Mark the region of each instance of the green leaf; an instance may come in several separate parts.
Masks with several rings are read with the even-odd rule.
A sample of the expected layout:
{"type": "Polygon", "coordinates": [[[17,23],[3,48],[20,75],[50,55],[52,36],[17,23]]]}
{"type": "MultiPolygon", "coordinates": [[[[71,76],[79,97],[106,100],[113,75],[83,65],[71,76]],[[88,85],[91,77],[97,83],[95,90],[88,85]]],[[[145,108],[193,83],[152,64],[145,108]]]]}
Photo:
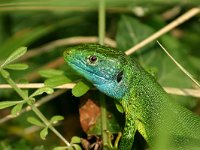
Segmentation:
{"type": "Polygon", "coordinates": [[[63,120],[65,118],[63,116],[57,115],[58,116],[53,116],[50,120],[51,123],[55,124],[59,121],[63,120]]]}
{"type": "Polygon", "coordinates": [[[4,102],[0,102],[0,109],[2,109],[13,106],[14,105],[21,103],[23,101],[2,101],[4,102]]]}
{"type": "Polygon", "coordinates": [[[35,148],[32,150],[45,150],[44,146],[42,145],[40,146],[33,147],[35,148]]]}
{"type": "Polygon", "coordinates": [[[24,70],[28,68],[29,66],[26,64],[18,63],[14,63],[16,64],[9,64],[4,67],[4,68],[14,70],[24,70]]]}
{"type": "Polygon", "coordinates": [[[14,61],[22,56],[26,53],[27,49],[26,47],[21,47],[19,48],[12,53],[5,61],[2,65],[2,67],[5,66],[10,63],[14,61]]]}
{"type": "Polygon", "coordinates": [[[24,70],[28,68],[28,65],[27,64],[17,63],[15,64],[9,64],[4,67],[4,68],[14,70],[24,70]]]}
{"type": "Polygon", "coordinates": [[[54,87],[65,84],[71,82],[71,80],[65,76],[63,75],[59,76],[55,76],[46,80],[45,80],[44,84],[46,85],[44,86],[50,87],[54,87]]]}
{"type": "Polygon", "coordinates": [[[81,82],[78,82],[72,90],[72,94],[76,97],[79,97],[85,94],[86,92],[87,94],[87,92],[90,88],[90,86],[84,82],[83,81],[79,81],[81,82]]]}
{"type": "Polygon", "coordinates": [[[22,109],[24,103],[20,103],[16,105],[12,108],[11,113],[13,116],[17,116],[22,109]]]}
{"type": "Polygon", "coordinates": [[[71,146],[66,149],[68,150],[77,150],[72,146],[71,146]]]}
{"type": "Polygon", "coordinates": [[[45,128],[41,130],[40,135],[41,139],[45,140],[47,135],[48,135],[48,127],[45,127],[45,128]]]}
{"type": "Polygon", "coordinates": [[[124,113],[124,109],[123,108],[119,103],[115,102],[116,107],[117,109],[120,113],[124,113]]]}
{"type": "Polygon", "coordinates": [[[61,147],[56,147],[52,150],[68,150],[68,147],[64,146],[59,146],[61,147]]]}
{"type": "Polygon", "coordinates": [[[79,146],[81,145],[75,144],[73,144],[73,146],[75,149],[76,150],[81,150],[83,149],[79,146]]]}
{"type": "Polygon", "coordinates": [[[55,76],[59,76],[64,75],[64,71],[60,70],[52,69],[48,69],[44,70],[40,70],[39,72],[40,76],[47,78],[51,78],[55,76]]]}
{"type": "Polygon", "coordinates": [[[81,143],[81,138],[76,136],[73,136],[71,140],[71,143],[81,143]]]}
{"type": "Polygon", "coordinates": [[[33,94],[32,93],[30,97],[34,97],[42,94],[44,93],[51,94],[55,91],[51,88],[49,87],[44,87],[37,89],[33,94]]]}
{"type": "Polygon", "coordinates": [[[27,120],[28,122],[34,125],[41,127],[45,127],[45,126],[42,122],[37,119],[33,117],[28,117],[27,120]]]}
{"type": "MultiPolygon", "coordinates": [[[[118,29],[116,38],[117,42],[118,48],[122,50],[126,50],[130,48],[140,42],[145,39],[153,33],[154,33],[154,29],[153,29],[149,26],[139,21],[139,19],[132,17],[128,15],[122,15],[118,24],[118,29]]],[[[152,43],[148,45],[147,45],[141,49],[143,50],[148,50],[152,43]]]]}
{"type": "Polygon", "coordinates": [[[4,78],[8,78],[10,75],[11,74],[7,71],[3,69],[0,69],[0,71],[2,75],[4,78]]]}

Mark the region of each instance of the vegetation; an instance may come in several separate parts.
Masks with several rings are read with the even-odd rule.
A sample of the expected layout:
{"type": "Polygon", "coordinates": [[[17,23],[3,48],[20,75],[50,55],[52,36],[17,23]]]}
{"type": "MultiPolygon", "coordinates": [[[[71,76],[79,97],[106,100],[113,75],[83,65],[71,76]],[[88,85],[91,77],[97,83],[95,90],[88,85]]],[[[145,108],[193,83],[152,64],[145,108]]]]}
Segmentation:
{"type": "MultiPolygon", "coordinates": [[[[41,1],[33,0],[28,1],[20,0],[13,0],[7,1],[2,0],[0,3],[0,149],[5,150],[45,150],[53,149],[57,150],[72,149],[88,149],[88,147],[96,150],[102,148],[102,143],[115,147],[117,146],[124,123],[123,120],[123,114],[119,112],[120,106],[116,104],[117,108],[111,99],[103,95],[94,89],[91,84],[86,81],[68,67],[64,61],[62,54],[65,49],[70,46],[82,43],[91,43],[98,42],[98,35],[102,44],[105,35],[104,43],[109,46],[116,47],[130,55],[142,65],[147,70],[155,76],[160,84],[167,89],[179,103],[187,107],[196,113],[200,114],[199,91],[196,86],[170,59],[163,51],[156,41],[157,39],[181,65],[192,74],[195,79],[200,80],[200,71],[199,66],[200,62],[199,41],[200,30],[199,25],[199,11],[187,18],[189,20],[182,20],[183,24],[169,30],[166,34],[162,34],[151,42],[145,45],[134,53],[127,53],[128,49],[132,48],[139,43],[184,14],[194,8],[199,9],[200,2],[193,0],[188,1],[174,0],[167,2],[163,0],[142,1],[138,0],[133,1],[129,0],[107,0],[105,5],[106,7],[106,20],[101,16],[99,19],[99,14],[103,15],[104,11],[103,7],[99,7],[103,2],[95,0],[56,0],[58,1],[46,0],[41,1]],[[176,91],[183,89],[184,96],[175,95],[176,91]],[[104,23],[106,29],[104,34],[104,23]]],[[[137,149],[143,149],[147,146],[142,138],[138,134],[135,143],[137,149]]]]}

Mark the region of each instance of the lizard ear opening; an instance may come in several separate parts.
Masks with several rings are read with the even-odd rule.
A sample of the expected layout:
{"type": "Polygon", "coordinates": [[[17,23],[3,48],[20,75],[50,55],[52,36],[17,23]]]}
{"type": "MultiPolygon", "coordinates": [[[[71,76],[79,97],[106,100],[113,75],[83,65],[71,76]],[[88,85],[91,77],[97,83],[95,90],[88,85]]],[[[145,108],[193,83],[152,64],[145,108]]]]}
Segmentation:
{"type": "Polygon", "coordinates": [[[123,76],[123,71],[120,71],[117,75],[117,81],[118,83],[122,80],[123,76]]]}

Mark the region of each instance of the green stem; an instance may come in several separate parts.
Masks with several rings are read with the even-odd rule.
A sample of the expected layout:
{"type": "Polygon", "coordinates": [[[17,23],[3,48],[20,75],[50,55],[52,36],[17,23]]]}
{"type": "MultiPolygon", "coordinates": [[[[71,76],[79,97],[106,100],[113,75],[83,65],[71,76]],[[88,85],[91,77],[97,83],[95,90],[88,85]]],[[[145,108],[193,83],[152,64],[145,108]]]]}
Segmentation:
{"type": "Polygon", "coordinates": [[[100,98],[101,112],[101,120],[102,132],[102,136],[104,148],[107,148],[108,144],[109,146],[108,140],[108,136],[106,132],[107,130],[107,115],[106,106],[105,97],[102,93],[98,93],[100,94],[100,98]]]}
{"type": "MultiPolygon", "coordinates": [[[[30,104],[28,103],[32,109],[35,114],[42,120],[45,125],[49,127],[49,129],[53,132],[68,146],[70,146],[70,143],[55,129],[50,123],[47,119],[40,111],[34,104],[30,104]]],[[[27,101],[29,98],[27,94],[26,96],[26,93],[22,91],[10,77],[8,77],[4,79],[12,86],[12,87],[22,98],[23,100],[27,101]]]]}
{"type": "MultiPolygon", "coordinates": [[[[107,149],[108,147],[108,143],[109,145],[108,139],[107,132],[106,134],[107,128],[107,115],[106,106],[105,97],[104,95],[100,93],[100,99],[101,115],[101,120],[102,134],[102,138],[104,147],[102,148],[107,149]]],[[[105,31],[105,0],[99,0],[99,23],[98,21],[99,27],[98,29],[99,33],[99,44],[104,45],[105,31]]]]}
{"type": "Polygon", "coordinates": [[[99,44],[103,45],[104,44],[105,32],[105,0],[99,0],[99,20],[98,25],[99,23],[99,29],[98,27],[99,31],[99,44]]]}
{"type": "MultiPolygon", "coordinates": [[[[102,133],[102,137],[104,148],[107,148],[108,144],[108,137],[106,133],[107,129],[107,118],[106,120],[107,116],[106,107],[105,99],[104,95],[100,93],[100,98],[101,114],[101,119],[102,133]]],[[[104,45],[105,31],[105,0],[99,0],[99,23],[98,21],[99,27],[99,44],[104,45]]]]}

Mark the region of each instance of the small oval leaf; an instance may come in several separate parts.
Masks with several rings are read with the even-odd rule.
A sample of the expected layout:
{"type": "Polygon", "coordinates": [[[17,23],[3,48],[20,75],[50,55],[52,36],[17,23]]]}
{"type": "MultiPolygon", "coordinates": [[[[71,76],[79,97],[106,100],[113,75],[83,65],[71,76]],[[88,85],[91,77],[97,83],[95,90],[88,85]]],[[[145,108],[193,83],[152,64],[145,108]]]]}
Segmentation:
{"type": "Polygon", "coordinates": [[[41,139],[45,140],[47,135],[48,135],[48,127],[45,127],[45,128],[41,130],[40,135],[41,139]]]}
{"type": "Polygon", "coordinates": [[[22,110],[23,104],[24,103],[20,103],[16,105],[12,108],[11,113],[13,116],[17,116],[20,112],[22,110]]]}
{"type": "Polygon", "coordinates": [[[44,86],[50,87],[54,87],[65,84],[71,82],[71,80],[65,76],[63,75],[59,76],[55,76],[46,80],[45,80],[44,84],[46,85],[44,86]]]}
{"type": "Polygon", "coordinates": [[[4,102],[0,102],[0,109],[2,109],[13,106],[14,105],[21,103],[23,101],[2,101],[4,102]]]}
{"type": "Polygon", "coordinates": [[[64,71],[60,70],[52,69],[48,69],[44,70],[40,70],[39,72],[40,76],[47,78],[51,78],[55,76],[57,76],[64,75],[64,71]]]}
{"type": "Polygon", "coordinates": [[[2,67],[5,66],[10,63],[19,58],[25,54],[27,50],[27,47],[21,47],[19,48],[12,53],[5,61],[2,65],[2,67]]]}
{"type": "Polygon", "coordinates": [[[117,109],[120,113],[124,113],[124,109],[123,108],[119,103],[115,102],[116,107],[117,109]]]}
{"type": "Polygon", "coordinates": [[[51,123],[55,124],[59,121],[63,120],[65,118],[63,116],[57,115],[58,116],[53,116],[50,120],[51,123]]]}
{"type": "Polygon", "coordinates": [[[44,87],[37,89],[33,94],[32,93],[30,97],[32,97],[30,98],[43,94],[44,93],[51,94],[55,91],[51,88],[49,87],[44,87]]]}
{"type": "Polygon", "coordinates": [[[68,147],[64,146],[59,146],[61,147],[56,147],[52,150],[68,150],[68,147]]]}
{"type": "Polygon", "coordinates": [[[71,143],[74,143],[72,144],[77,143],[81,143],[81,138],[77,136],[73,136],[71,139],[71,143]]]}
{"type": "Polygon", "coordinates": [[[74,143],[72,147],[76,150],[81,150],[83,149],[79,146],[81,145],[75,144],[74,143]]]}
{"type": "Polygon", "coordinates": [[[27,120],[28,122],[34,125],[42,127],[46,127],[45,126],[42,122],[37,119],[33,117],[28,117],[27,120]]]}
{"type": "Polygon", "coordinates": [[[4,67],[5,69],[18,70],[24,70],[28,68],[29,66],[26,64],[18,63],[14,63],[16,64],[9,64],[4,67]]]}
{"type": "Polygon", "coordinates": [[[81,82],[78,82],[72,90],[72,94],[76,97],[79,97],[85,94],[90,88],[90,86],[84,82],[83,81],[79,81],[81,82]]]}

